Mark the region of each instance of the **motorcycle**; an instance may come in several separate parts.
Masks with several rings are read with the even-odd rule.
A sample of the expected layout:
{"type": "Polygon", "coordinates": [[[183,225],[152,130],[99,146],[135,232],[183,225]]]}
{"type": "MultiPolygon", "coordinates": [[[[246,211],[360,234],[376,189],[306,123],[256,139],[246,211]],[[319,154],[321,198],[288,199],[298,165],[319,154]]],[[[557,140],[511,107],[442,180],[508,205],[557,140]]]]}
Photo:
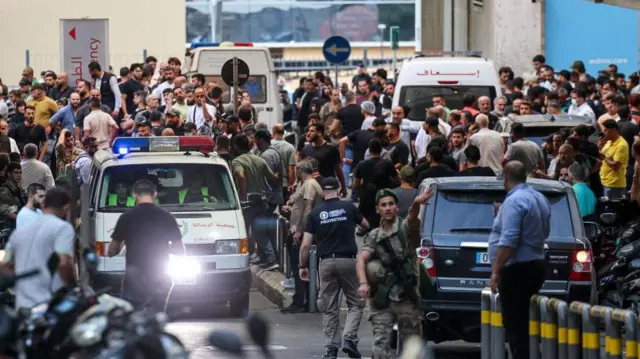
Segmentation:
{"type": "Polygon", "coordinates": [[[597,285],[599,304],[622,308],[626,308],[628,303],[627,297],[632,293],[631,289],[633,289],[630,284],[640,277],[640,245],[640,238],[630,243],[618,247],[615,251],[616,260],[602,268],[598,274],[598,281],[597,285]]]}
{"type": "Polygon", "coordinates": [[[113,303],[108,303],[103,306],[97,306],[93,308],[80,318],[72,330],[70,335],[76,346],[82,348],[72,354],[70,358],[75,359],[96,358],[101,359],[148,358],[187,359],[189,355],[183,344],[177,337],[165,331],[168,318],[165,313],[152,313],[148,311],[132,311],[113,303]]]}
{"type": "MultiPolygon", "coordinates": [[[[14,357],[17,355],[18,351],[15,345],[15,334],[19,321],[19,317],[13,306],[9,306],[3,303],[0,306],[0,359],[6,355],[10,357],[14,357]]],[[[0,291],[5,291],[15,286],[16,282],[38,275],[40,272],[39,268],[16,275],[0,275],[0,291]]]]}

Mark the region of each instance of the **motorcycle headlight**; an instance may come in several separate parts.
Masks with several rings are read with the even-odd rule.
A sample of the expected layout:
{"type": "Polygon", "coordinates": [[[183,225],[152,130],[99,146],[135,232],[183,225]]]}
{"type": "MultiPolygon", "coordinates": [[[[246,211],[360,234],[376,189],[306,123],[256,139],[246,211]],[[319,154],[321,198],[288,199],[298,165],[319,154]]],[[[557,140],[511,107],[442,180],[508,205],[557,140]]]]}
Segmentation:
{"type": "Polygon", "coordinates": [[[238,254],[239,252],[239,240],[219,240],[215,242],[216,255],[217,254],[221,255],[228,254],[238,254]]]}
{"type": "Polygon", "coordinates": [[[193,277],[197,275],[201,272],[201,266],[197,259],[191,257],[187,257],[170,255],[169,260],[167,267],[167,274],[175,278],[186,278],[193,277]]]}
{"type": "Polygon", "coordinates": [[[106,316],[100,315],[77,324],[71,329],[71,337],[76,344],[81,347],[86,347],[91,346],[99,342],[102,338],[102,334],[108,325],[108,321],[106,316]]]}
{"type": "Polygon", "coordinates": [[[611,224],[615,221],[616,215],[615,213],[602,213],[600,216],[601,221],[605,224],[611,224]]]}

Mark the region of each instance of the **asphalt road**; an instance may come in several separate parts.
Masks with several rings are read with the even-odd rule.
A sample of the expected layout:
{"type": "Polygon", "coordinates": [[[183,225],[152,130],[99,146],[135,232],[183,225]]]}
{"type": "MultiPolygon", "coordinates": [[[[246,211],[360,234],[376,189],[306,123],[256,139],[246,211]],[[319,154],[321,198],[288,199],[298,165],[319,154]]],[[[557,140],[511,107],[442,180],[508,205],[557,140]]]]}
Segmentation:
{"type": "MultiPolygon", "coordinates": [[[[322,330],[322,319],[320,314],[281,314],[277,307],[257,291],[252,291],[250,301],[251,311],[260,312],[271,324],[272,335],[271,344],[274,355],[278,359],[320,359],[324,351],[324,336],[322,330]]],[[[247,334],[242,319],[229,318],[226,307],[214,308],[205,314],[198,310],[188,316],[170,324],[168,330],[179,337],[191,352],[191,358],[200,359],[208,358],[223,359],[229,359],[236,358],[208,345],[207,340],[208,335],[211,331],[220,330],[229,331],[237,333],[242,337],[245,344],[246,357],[252,359],[258,359],[262,358],[256,346],[252,344],[247,334]]],[[[443,344],[436,346],[436,358],[441,359],[472,359],[479,358],[479,347],[475,345],[457,342],[450,344],[443,344]]],[[[370,358],[373,340],[371,328],[365,312],[359,333],[360,337],[359,348],[365,358],[370,358]]],[[[344,323],[344,317],[347,313],[343,313],[340,323],[344,323]]],[[[342,352],[340,356],[346,357],[342,352]]]]}

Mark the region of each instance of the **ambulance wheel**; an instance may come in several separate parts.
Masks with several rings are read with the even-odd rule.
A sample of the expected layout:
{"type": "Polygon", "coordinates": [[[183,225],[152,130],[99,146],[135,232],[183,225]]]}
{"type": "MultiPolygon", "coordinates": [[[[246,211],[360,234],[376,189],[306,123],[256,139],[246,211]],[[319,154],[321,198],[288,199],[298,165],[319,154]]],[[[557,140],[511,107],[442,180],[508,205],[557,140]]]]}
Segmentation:
{"type": "Polygon", "coordinates": [[[240,296],[229,301],[230,314],[234,317],[243,317],[247,315],[249,310],[249,292],[240,296]]]}

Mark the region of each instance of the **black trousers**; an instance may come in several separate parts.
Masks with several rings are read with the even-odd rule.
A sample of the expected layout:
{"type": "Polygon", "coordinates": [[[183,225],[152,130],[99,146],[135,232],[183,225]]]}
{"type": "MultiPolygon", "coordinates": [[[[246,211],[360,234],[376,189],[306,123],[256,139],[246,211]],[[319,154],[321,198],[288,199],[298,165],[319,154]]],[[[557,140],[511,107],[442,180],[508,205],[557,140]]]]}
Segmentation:
{"type": "Polygon", "coordinates": [[[533,295],[538,293],[544,282],[545,270],[545,260],[534,261],[517,263],[505,267],[502,271],[502,277],[499,287],[500,299],[502,306],[502,312],[503,324],[511,353],[513,359],[529,359],[529,306],[530,300],[533,295]]]}
{"type": "Polygon", "coordinates": [[[295,287],[295,291],[292,300],[292,305],[301,307],[305,305],[309,288],[309,282],[302,280],[299,275],[299,254],[300,248],[299,244],[294,244],[291,234],[287,242],[288,249],[289,253],[290,263],[292,274],[294,278],[295,287]]]}

